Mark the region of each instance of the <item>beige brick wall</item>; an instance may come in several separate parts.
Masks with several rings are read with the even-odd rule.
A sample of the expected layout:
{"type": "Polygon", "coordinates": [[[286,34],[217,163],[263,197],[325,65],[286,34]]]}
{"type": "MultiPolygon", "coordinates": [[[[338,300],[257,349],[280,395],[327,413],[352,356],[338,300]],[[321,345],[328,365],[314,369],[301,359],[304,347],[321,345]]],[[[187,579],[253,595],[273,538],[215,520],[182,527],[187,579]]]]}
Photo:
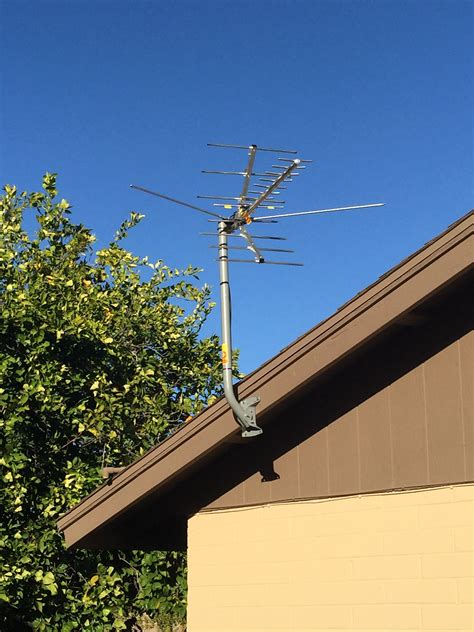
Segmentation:
{"type": "Polygon", "coordinates": [[[474,631],[474,485],[460,485],[442,488],[270,505],[199,513],[189,520],[188,531],[189,596],[188,609],[188,632],[220,631],[331,631],[364,630],[372,632],[398,631],[474,631]]]}

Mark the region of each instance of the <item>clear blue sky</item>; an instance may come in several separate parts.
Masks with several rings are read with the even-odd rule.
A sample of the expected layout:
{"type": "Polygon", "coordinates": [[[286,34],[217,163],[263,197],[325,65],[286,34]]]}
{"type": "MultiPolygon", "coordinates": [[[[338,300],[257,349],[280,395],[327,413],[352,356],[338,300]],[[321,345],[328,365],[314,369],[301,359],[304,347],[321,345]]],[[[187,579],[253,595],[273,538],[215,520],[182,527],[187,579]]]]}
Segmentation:
{"type": "MultiPolygon", "coordinates": [[[[0,179],[24,189],[36,189],[45,170],[59,172],[60,193],[74,205],[74,218],[94,229],[102,245],[131,210],[143,211],[147,216],[128,242],[134,251],[179,267],[191,263],[205,268],[200,278],[218,290],[215,252],[206,247],[213,240],[197,235],[211,226],[204,216],[130,190],[129,183],[137,183],[192,202],[198,193],[237,195],[241,181],[202,175],[200,169],[242,167],[245,153],[206,148],[207,141],[298,148],[300,157],[315,161],[286,193],[288,211],[384,201],[386,208],[343,214],[285,220],[271,230],[287,236],[304,268],[234,265],[231,271],[234,301],[234,344],[241,349],[241,369],[249,373],[472,207],[472,110],[473,106],[472,3],[459,0],[350,2],[306,0],[286,1],[168,1],[82,0],[57,2],[0,0],[1,95],[0,179]]],[[[219,332],[218,311],[205,330],[219,332]]]]}

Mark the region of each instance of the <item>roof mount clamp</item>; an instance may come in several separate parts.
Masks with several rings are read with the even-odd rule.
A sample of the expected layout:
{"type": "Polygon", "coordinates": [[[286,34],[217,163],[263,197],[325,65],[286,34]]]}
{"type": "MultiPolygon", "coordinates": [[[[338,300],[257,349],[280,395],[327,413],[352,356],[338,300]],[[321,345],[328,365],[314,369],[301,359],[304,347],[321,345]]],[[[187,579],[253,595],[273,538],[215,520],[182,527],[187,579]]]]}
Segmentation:
{"type": "Polygon", "coordinates": [[[256,424],[256,406],[260,401],[260,397],[256,396],[252,396],[239,402],[244,412],[244,420],[241,420],[238,416],[237,418],[242,429],[242,437],[248,438],[260,435],[264,431],[256,424]]]}

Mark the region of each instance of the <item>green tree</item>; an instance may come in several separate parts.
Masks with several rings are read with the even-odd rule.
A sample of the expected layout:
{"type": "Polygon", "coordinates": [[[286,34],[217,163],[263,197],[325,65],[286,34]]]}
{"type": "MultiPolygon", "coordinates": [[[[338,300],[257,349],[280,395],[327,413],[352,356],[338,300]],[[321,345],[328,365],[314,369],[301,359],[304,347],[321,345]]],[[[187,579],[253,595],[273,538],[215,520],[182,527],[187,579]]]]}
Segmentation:
{"type": "Polygon", "coordinates": [[[70,220],[70,204],[57,196],[55,174],[45,174],[42,192],[26,193],[7,185],[0,200],[0,392],[2,495],[3,518],[0,534],[0,551],[2,567],[0,629],[22,630],[22,625],[38,630],[118,630],[131,628],[140,617],[183,618],[185,605],[185,579],[183,557],[177,553],[163,553],[66,551],[55,526],[57,518],[100,484],[103,465],[125,466],[168,435],[215,397],[220,379],[218,338],[200,338],[200,329],[213,306],[209,301],[209,287],[195,287],[198,270],[190,267],[183,272],[133,255],[121,245],[127,234],[144,216],[134,212],[122,225],[108,247],[94,252],[92,231],[70,220]],[[26,231],[24,226],[26,213],[32,214],[36,228],[26,231]]]}

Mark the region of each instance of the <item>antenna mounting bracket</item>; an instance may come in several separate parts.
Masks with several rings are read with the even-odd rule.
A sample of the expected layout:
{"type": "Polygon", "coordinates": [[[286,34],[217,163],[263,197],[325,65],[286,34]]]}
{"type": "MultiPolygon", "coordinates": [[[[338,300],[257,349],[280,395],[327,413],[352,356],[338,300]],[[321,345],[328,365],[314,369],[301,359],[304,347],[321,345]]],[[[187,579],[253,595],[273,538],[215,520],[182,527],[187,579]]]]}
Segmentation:
{"type": "Polygon", "coordinates": [[[260,397],[256,396],[252,396],[239,402],[245,414],[245,426],[242,422],[239,417],[237,417],[242,428],[242,437],[248,438],[256,436],[263,432],[256,422],[256,406],[260,401],[260,397]]]}

